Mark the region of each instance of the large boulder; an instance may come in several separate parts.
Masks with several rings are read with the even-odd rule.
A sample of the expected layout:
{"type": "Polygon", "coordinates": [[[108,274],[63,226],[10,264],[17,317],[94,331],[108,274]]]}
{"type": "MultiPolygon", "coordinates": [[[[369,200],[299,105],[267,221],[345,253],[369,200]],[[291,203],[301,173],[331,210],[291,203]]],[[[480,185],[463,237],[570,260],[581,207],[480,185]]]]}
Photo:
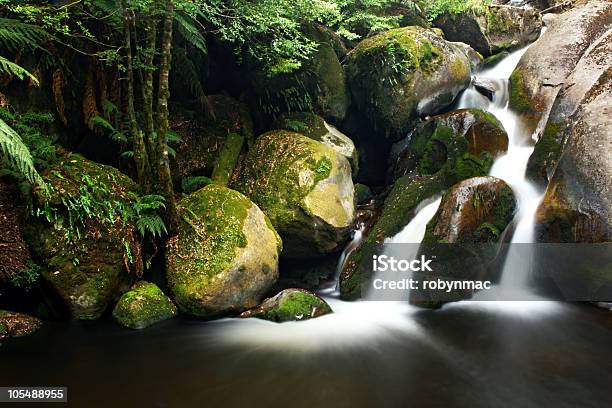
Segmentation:
{"type": "Polygon", "coordinates": [[[203,318],[212,318],[232,313],[238,313],[257,305],[278,279],[278,261],[282,243],[265,214],[246,197],[238,192],[219,185],[209,185],[188,196],[179,202],[178,208],[182,221],[177,235],[168,241],[166,262],[168,284],[174,299],[181,312],[203,318]]]}
{"type": "Polygon", "coordinates": [[[126,290],[137,275],[141,274],[143,269],[140,254],[140,243],[134,222],[124,222],[120,215],[121,209],[130,207],[135,199],[136,184],[129,178],[114,168],[93,162],[75,154],[67,154],[44,173],[43,178],[50,188],[49,196],[45,197],[38,193],[40,200],[48,199],[38,218],[33,219],[24,226],[25,235],[36,257],[41,262],[43,278],[56,295],[60,298],[72,318],[87,320],[99,318],[111,303],[126,290]]]}
{"type": "Polygon", "coordinates": [[[280,323],[290,321],[299,321],[319,317],[333,312],[331,307],[320,297],[305,290],[291,288],[282,291],[276,295],[263,301],[258,307],[242,313],[240,316],[244,318],[253,317],[280,323]]]}
{"type": "Polygon", "coordinates": [[[280,115],[273,125],[273,129],[284,129],[300,133],[312,139],[320,142],[336,151],[347,158],[351,164],[353,175],[357,174],[359,166],[358,152],[352,140],[333,126],[329,124],[322,118],[316,114],[305,112],[293,112],[280,115]]]}
{"type": "Polygon", "coordinates": [[[7,338],[25,336],[33,333],[39,329],[42,325],[40,319],[20,313],[12,312],[4,310],[0,310],[0,341],[1,341],[7,338]]]}
{"type": "Polygon", "coordinates": [[[181,139],[175,147],[176,155],[172,162],[173,175],[177,181],[202,176],[211,177],[216,163],[224,148],[230,134],[238,134],[248,142],[253,141],[253,124],[246,105],[226,95],[211,95],[206,97],[205,114],[200,117],[194,117],[187,112],[173,114],[171,118],[171,126],[181,139]]]}
{"type": "Polygon", "coordinates": [[[366,117],[377,133],[386,135],[389,139],[398,140],[418,124],[419,117],[434,114],[451,104],[456,96],[469,85],[471,76],[470,61],[463,49],[445,40],[432,31],[419,27],[406,27],[388,31],[366,39],[359,43],[348,55],[344,63],[354,102],[359,113],[366,117]]]}
{"type": "Polygon", "coordinates": [[[143,281],[139,281],[128,292],[124,293],[116,305],[113,311],[113,318],[120,324],[126,327],[134,329],[142,329],[154,324],[174,317],[177,313],[177,308],[172,302],[155,284],[143,281]]]}
{"type": "Polygon", "coordinates": [[[557,95],[587,49],[592,44],[612,26],[612,2],[605,0],[592,0],[559,15],[550,22],[546,31],[524,54],[510,78],[511,84],[510,107],[519,113],[527,134],[531,134],[537,130],[539,135],[544,129],[550,110],[557,95]]]}
{"type": "Polygon", "coordinates": [[[612,160],[610,154],[612,150],[612,123],[609,118],[612,114],[612,84],[609,67],[606,74],[598,84],[589,91],[589,95],[571,118],[571,126],[564,131],[566,143],[536,216],[537,240],[543,242],[612,242],[612,160]]]}
{"type": "Polygon", "coordinates": [[[408,138],[408,147],[413,153],[414,160],[411,169],[395,181],[385,201],[381,212],[362,245],[350,254],[341,275],[340,285],[342,298],[354,299],[360,296],[362,284],[368,280],[369,264],[374,247],[400,232],[414,216],[419,205],[425,200],[433,197],[461,180],[486,175],[489,171],[493,162],[492,155],[486,151],[482,151],[478,157],[469,152],[469,142],[464,133],[465,126],[459,126],[457,133],[448,121],[433,119],[418,127],[408,138]]]}
{"type": "Polygon", "coordinates": [[[260,136],[246,158],[235,186],[237,190],[245,194],[263,210],[283,239],[284,256],[296,258],[306,258],[334,252],[341,248],[347,238],[354,220],[354,189],[352,181],[350,164],[346,158],[328,146],[297,133],[283,130],[275,130],[260,136]]]}
{"type": "Polygon", "coordinates": [[[576,66],[574,70],[565,81],[554,102],[544,130],[541,135],[529,160],[527,168],[527,175],[542,187],[546,186],[550,180],[562,151],[562,147],[571,133],[576,119],[575,115],[581,115],[579,111],[583,105],[588,103],[609,84],[612,67],[612,32],[608,31],[597,40],[585,53],[576,66]]]}
{"type": "Polygon", "coordinates": [[[341,41],[333,32],[321,26],[315,25],[309,25],[305,30],[305,34],[308,38],[317,43],[317,48],[307,61],[303,62],[301,67],[288,73],[279,73],[272,75],[268,72],[257,71],[252,81],[253,91],[251,103],[254,111],[260,111],[264,116],[273,117],[283,112],[312,110],[333,123],[338,123],[344,119],[349,105],[349,94],[346,87],[345,74],[339,59],[346,53],[341,41]]]}
{"type": "Polygon", "coordinates": [[[439,209],[427,226],[424,242],[429,243],[466,243],[499,241],[507,227],[513,219],[516,211],[516,200],[510,187],[503,180],[487,176],[468,179],[455,185],[443,195],[439,209]]]}
{"type": "MultiPolygon", "coordinates": [[[[477,109],[461,109],[434,117],[420,126],[405,139],[396,144],[390,157],[389,170],[389,179],[393,181],[416,170],[421,174],[432,174],[444,166],[448,158],[448,142],[455,138],[464,138],[467,145],[467,151],[474,157],[489,161],[491,157],[499,156],[507,151],[508,145],[508,136],[501,122],[493,114],[477,109]]],[[[460,175],[460,179],[466,178],[460,175]]],[[[460,144],[464,144],[463,139],[460,144]]]]}
{"type": "Polygon", "coordinates": [[[485,57],[489,57],[493,54],[525,45],[538,38],[542,25],[540,13],[532,8],[485,6],[456,14],[449,12],[443,13],[434,20],[433,24],[443,30],[446,38],[450,41],[465,42],[485,57]]]}

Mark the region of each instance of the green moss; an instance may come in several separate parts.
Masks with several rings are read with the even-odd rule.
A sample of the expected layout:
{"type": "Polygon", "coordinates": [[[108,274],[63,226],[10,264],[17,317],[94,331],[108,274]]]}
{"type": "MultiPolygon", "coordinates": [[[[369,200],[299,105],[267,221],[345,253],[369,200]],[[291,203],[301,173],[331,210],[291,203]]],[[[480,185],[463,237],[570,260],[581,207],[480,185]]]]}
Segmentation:
{"type": "Polygon", "coordinates": [[[510,107],[514,110],[520,113],[533,113],[531,98],[527,95],[526,86],[521,70],[517,68],[512,72],[510,79],[510,107]]]}
{"type": "Polygon", "coordinates": [[[278,322],[285,322],[290,321],[305,320],[332,312],[331,307],[317,296],[304,291],[294,290],[280,298],[278,305],[255,316],[263,319],[278,322]]]}
{"type": "Polygon", "coordinates": [[[116,321],[124,326],[134,329],[142,329],[158,322],[164,320],[174,317],[177,313],[176,307],[164,293],[154,284],[142,281],[136,284],[133,288],[122,296],[113,311],[113,316],[116,321]]]}
{"type": "Polygon", "coordinates": [[[527,171],[528,176],[539,181],[543,184],[547,182],[547,170],[553,166],[560,157],[562,148],[559,135],[562,130],[562,124],[551,121],[547,123],[545,130],[535,146],[532,155],[529,160],[527,171]]]}
{"type": "Polygon", "coordinates": [[[488,174],[492,166],[493,162],[492,156],[487,152],[483,152],[480,158],[466,152],[457,159],[454,166],[454,169],[451,171],[457,181],[488,174]]]}
{"type": "Polygon", "coordinates": [[[484,60],[484,67],[488,68],[493,66],[497,64],[502,60],[506,58],[506,57],[511,54],[507,51],[503,51],[496,54],[494,54],[488,57],[484,60]]]}
{"type": "Polygon", "coordinates": [[[244,137],[236,133],[229,133],[219,156],[215,164],[212,175],[213,182],[222,185],[227,185],[241,153],[244,142],[244,137]]]}

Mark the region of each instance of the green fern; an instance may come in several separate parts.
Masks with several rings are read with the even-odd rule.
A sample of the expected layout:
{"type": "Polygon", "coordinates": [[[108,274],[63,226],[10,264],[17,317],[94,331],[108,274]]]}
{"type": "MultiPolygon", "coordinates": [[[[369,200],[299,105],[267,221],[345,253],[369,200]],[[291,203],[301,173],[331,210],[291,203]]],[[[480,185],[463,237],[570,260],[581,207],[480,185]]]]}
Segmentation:
{"type": "Polygon", "coordinates": [[[208,52],[206,41],[199,28],[197,27],[195,19],[189,15],[183,12],[177,12],[175,15],[175,19],[177,31],[184,40],[189,44],[193,46],[204,54],[208,52]]]}
{"type": "Polygon", "coordinates": [[[0,18],[0,46],[11,51],[16,51],[25,49],[32,50],[41,48],[39,44],[45,40],[50,38],[49,34],[43,29],[35,25],[24,23],[15,19],[0,18]]]}
{"type": "Polygon", "coordinates": [[[25,69],[17,64],[14,63],[1,56],[0,57],[0,73],[18,77],[21,80],[27,78],[31,79],[34,84],[39,85],[38,79],[25,69]]]}
{"type": "Polygon", "coordinates": [[[32,184],[40,185],[44,190],[45,184],[35,168],[32,156],[29,150],[20,137],[7,123],[0,119],[0,152],[12,168],[16,170],[32,184]]]}

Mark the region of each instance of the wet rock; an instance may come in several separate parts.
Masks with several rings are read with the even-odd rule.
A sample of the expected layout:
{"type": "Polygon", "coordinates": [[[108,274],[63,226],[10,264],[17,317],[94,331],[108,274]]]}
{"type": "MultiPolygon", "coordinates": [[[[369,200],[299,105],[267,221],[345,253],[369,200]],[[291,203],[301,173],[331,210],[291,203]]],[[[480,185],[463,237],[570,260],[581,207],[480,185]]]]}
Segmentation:
{"type": "Polygon", "coordinates": [[[120,324],[126,327],[134,329],[142,329],[177,315],[177,308],[172,302],[155,284],[143,281],[139,281],[128,292],[124,293],[113,310],[113,318],[120,324]]]}
{"type": "Polygon", "coordinates": [[[450,105],[459,92],[466,88],[470,81],[470,62],[463,49],[454,44],[448,42],[429,30],[418,27],[407,27],[391,30],[363,40],[348,54],[344,63],[346,68],[347,76],[357,111],[366,118],[377,134],[382,134],[392,140],[398,140],[418,124],[419,116],[431,115],[450,105]]]}
{"type": "Polygon", "coordinates": [[[515,215],[516,209],[516,200],[511,189],[503,180],[488,176],[468,179],[455,185],[443,195],[439,209],[427,226],[424,242],[429,243],[465,243],[499,241],[515,215]]]}
{"type": "MultiPolygon", "coordinates": [[[[478,71],[483,65],[485,60],[483,56],[469,45],[462,42],[453,42],[453,44],[462,49],[468,58],[470,62],[471,71],[474,72],[478,71]]],[[[441,36],[444,37],[443,33],[442,31],[441,36]]],[[[435,31],[437,29],[431,29],[435,31]]]]}
{"type": "MultiPolygon", "coordinates": [[[[50,212],[57,222],[50,223],[41,216],[24,225],[25,236],[42,268],[42,275],[47,284],[58,297],[74,319],[88,320],[100,318],[110,303],[119,297],[143,270],[140,254],[140,243],[134,223],[125,224],[118,216],[114,216],[113,223],[88,216],[83,225],[76,225],[80,234],[68,228],[70,215],[65,207],[71,203],[79,209],[82,204],[74,204],[76,200],[80,200],[85,189],[90,196],[85,198],[91,200],[119,202],[126,206],[130,206],[136,196],[136,184],[129,178],[114,168],[93,162],[75,154],[63,156],[59,162],[42,175],[52,190],[49,198],[50,212]]],[[[95,214],[101,217],[105,214],[95,214]]]]}
{"type": "Polygon", "coordinates": [[[544,189],[551,178],[562,151],[563,146],[571,133],[573,127],[583,105],[590,103],[597,94],[609,87],[610,75],[612,68],[612,33],[608,32],[600,37],[585,53],[564,83],[556,97],[550,112],[546,126],[541,135],[529,160],[527,168],[527,175],[544,189]]]}
{"type": "Polygon", "coordinates": [[[253,141],[253,123],[246,105],[226,95],[211,95],[206,97],[206,106],[204,115],[199,114],[193,117],[189,113],[175,114],[171,117],[171,128],[182,138],[175,148],[176,155],[172,162],[173,174],[176,179],[189,179],[199,176],[211,177],[214,167],[226,144],[229,135],[233,133],[240,136],[249,143],[253,141]]]}
{"type": "Polygon", "coordinates": [[[477,91],[486,97],[491,101],[493,101],[495,93],[501,91],[498,87],[496,82],[489,80],[485,78],[473,77],[472,84],[477,91]]]}
{"type": "Polygon", "coordinates": [[[246,158],[235,188],[251,198],[267,215],[283,240],[284,256],[295,258],[305,258],[327,254],[339,250],[347,238],[354,220],[354,189],[351,177],[350,164],[344,156],[321,143],[297,133],[283,130],[276,130],[260,136],[246,158]]]}
{"type": "Polygon", "coordinates": [[[243,311],[258,304],[278,278],[278,260],[282,245],[279,237],[263,212],[245,196],[228,188],[217,185],[210,185],[188,196],[179,202],[179,210],[182,221],[177,235],[168,241],[166,262],[168,284],[174,299],[181,312],[203,318],[211,318],[243,311]]]}
{"type": "Polygon", "coordinates": [[[0,341],[4,340],[7,338],[22,337],[33,333],[39,329],[42,325],[42,321],[38,318],[23,314],[4,310],[0,310],[0,341]]]}
{"type": "Polygon", "coordinates": [[[490,166],[491,158],[506,152],[508,145],[508,136],[500,121],[490,113],[477,109],[463,109],[436,116],[421,125],[404,141],[400,142],[391,157],[390,169],[392,169],[390,178],[393,180],[415,171],[421,174],[433,174],[447,164],[449,156],[449,143],[453,141],[461,145],[455,153],[464,152],[467,146],[467,152],[472,156],[468,161],[460,160],[453,165],[458,181],[467,178],[465,173],[471,173],[469,164],[475,164],[479,161],[485,167],[490,166]]]}
{"type": "Polygon", "coordinates": [[[359,162],[358,153],[352,140],[333,126],[324,121],[321,117],[315,114],[304,112],[294,112],[281,115],[273,124],[273,129],[283,129],[299,133],[312,139],[322,143],[336,151],[347,158],[351,165],[353,174],[357,174],[359,169],[359,162]]]}
{"type": "Polygon", "coordinates": [[[566,143],[536,216],[536,231],[538,242],[573,242],[580,243],[607,242],[612,240],[612,161],[610,155],[612,148],[612,123],[609,119],[612,114],[612,84],[609,67],[608,72],[590,91],[574,115],[570,119],[572,125],[563,130],[566,143]]]}
{"type": "Polygon", "coordinates": [[[452,14],[448,12],[443,13],[434,20],[433,24],[443,30],[446,38],[450,41],[457,41],[466,43],[485,57],[507,50],[520,47],[534,41],[539,35],[542,24],[541,17],[538,11],[528,8],[487,6],[456,14],[452,14]]]}
{"type": "Polygon", "coordinates": [[[510,78],[511,84],[510,107],[521,115],[520,119],[524,125],[526,134],[531,134],[537,130],[538,139],[546,124],[551,107],[563,85],[589,46],[595,42],[612,26],[612,3],[608,1],[593,0],[582,4],[560,15],[551,22],[546,32],[524,54],[510,78]]]}
{"type": "Polygon", "coordinates": [[[363,184],[355,184],[355,200],[356,204],[363,204],[369,201],[373,196],[371,189],[367,186],[363,184]]]}
{"type": "Polygon", "coordinates": [[[275,322],[299,321],[319,317],[333,312],[331,307],[321,298],[307,291],[293,288],[284,290],[273,297],[266,299],[258,307],[242,313],[241,317],[245,318],[252,317],[268,320],[275,322]]]}

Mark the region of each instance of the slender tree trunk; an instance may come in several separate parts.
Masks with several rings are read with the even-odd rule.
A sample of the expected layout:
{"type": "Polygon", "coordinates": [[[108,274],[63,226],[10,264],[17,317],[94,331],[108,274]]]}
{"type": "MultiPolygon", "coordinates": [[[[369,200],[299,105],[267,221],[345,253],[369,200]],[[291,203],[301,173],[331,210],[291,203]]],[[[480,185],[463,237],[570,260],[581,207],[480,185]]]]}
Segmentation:
{"type": "MultiPolygon", "coordinates": [[[[145,123],[146,143],[148,150],[149,158],[152,163],[157,163],[157,150],[153,103],[154,83],[153,71],[154,55],[154,50],[156,49],[157,27],[158,22],[156,18],[152,18],[147,28],[146,39],[147,56],[145,59],[145,69],[143,85],[143,99],[144,107],[143,107],[145,123]]],[[[157,174],[153,174],[154,182],[157,182],[157,174]]]]}
{"type": "Polygon", "coordinates": [[[173,30],[174,8],[173,0],[167,0],[161,48],[161,58],[159,72],[159,78],[157,108],[157,167],[159,184],[166,201],[168,228],[170,235],[175,234],[177,230],[179,221],[174,194],[170,169],[169,162],[168,148],[166,138],[167,133],[169,129],[169,116],[168,101],[170,96],[169,85],[169,75],[171,64],[171,53],[173,30]]]}
{"type": "Polygon", "coordinates": [[[138,125],[134,104],[134,74],[130,24],[132,18],[130,10],[127,8],[122,0],[120,4],[122,8],[124,19],[124,37],[126,50],[128,85],[127,98],[128,110],[128,114],[133,141],[133,148],[138,180],[144,191],[150,192],[151,188],[150,177],[151,169],[142,133],[138,125]]]}

